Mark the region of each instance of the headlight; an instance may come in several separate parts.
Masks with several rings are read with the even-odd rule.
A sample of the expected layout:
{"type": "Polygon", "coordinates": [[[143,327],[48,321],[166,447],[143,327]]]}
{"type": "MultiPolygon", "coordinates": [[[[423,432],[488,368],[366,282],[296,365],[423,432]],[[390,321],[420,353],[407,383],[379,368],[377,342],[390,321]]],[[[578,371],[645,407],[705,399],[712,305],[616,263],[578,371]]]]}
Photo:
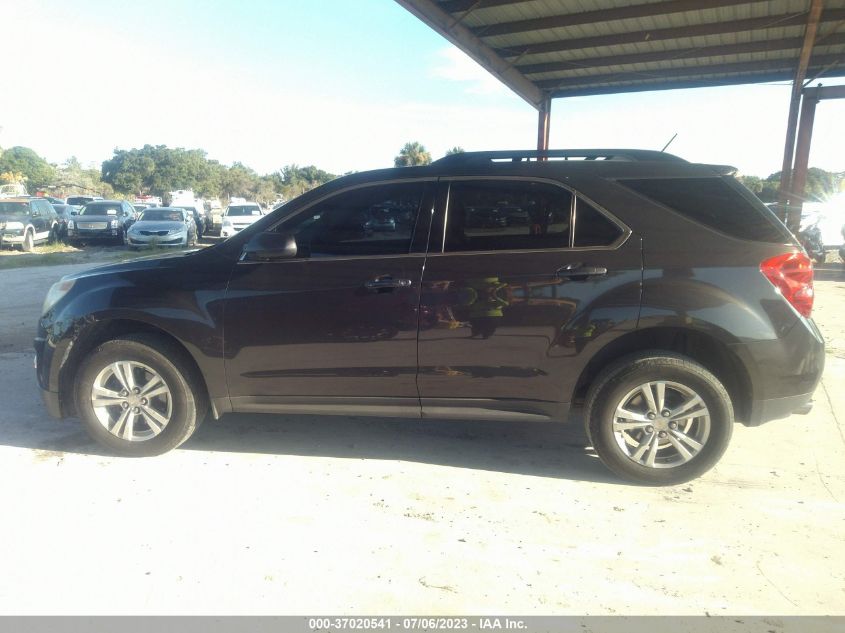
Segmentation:
{"type": "Polygon", "coordinates": [[[75,224],[74,220],[69,220],[67,225],[68,227],[68,229],[75,229],[75,224]]]}
{"type": "Polygon", "coordinates": [[[75,283],[75,280],[60,280],[60,281],[52,285],[47,294],[42,307],[42,315],[47,313],[55,304],[69,292],[75,283]]]}
{"type": "Polygon", "coordinates": [[[228,218],[224,218],[222,224],[224,226],[232,226],[232,221],[228,218]]]}
{"type": "Polygon", "coordinates": [[[168,231],[168,234],[177,234],[182,232],[186,230],[187,229],[181,228],[175,228],[177,229],[172,229],[168,231]]]}
{"type": "Polygon", "coordinates": [[[110,226],[113,228],[117,228],[118,226],[118,220],[116,219],[112,219],[110,222],[110,226]]]}

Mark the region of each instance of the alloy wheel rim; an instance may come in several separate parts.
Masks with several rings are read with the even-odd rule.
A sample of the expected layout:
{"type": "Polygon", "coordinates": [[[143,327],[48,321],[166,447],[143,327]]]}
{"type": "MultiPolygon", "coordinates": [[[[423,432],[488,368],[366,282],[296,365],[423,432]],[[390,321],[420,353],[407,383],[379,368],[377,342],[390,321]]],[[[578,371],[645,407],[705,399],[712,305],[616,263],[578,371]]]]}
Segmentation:
{"type": "Polygon", "coordinates": [[[160,434],[166,427],[172,417],[173,403],[171,390],[160,374],[147,365],[134,361],[118,361],[103,368],[93,382],[91,393],[91,402],[95,415],[103,427],[111,434],[121,439],[134,442],[146,441],[160,434]]]}
{"type": "Polygon", "coordinates": [[[619,448],[628,459],[641,466],[658,469],[673,468],[687,463],[696,457],[704,448],[709,437],[711,426],[710,413],[701,396],[688,386],[671,381],[651,381],[640,385],[628,392],[620,401],[614,411],[613,426],[614,437],[619,448]]]}

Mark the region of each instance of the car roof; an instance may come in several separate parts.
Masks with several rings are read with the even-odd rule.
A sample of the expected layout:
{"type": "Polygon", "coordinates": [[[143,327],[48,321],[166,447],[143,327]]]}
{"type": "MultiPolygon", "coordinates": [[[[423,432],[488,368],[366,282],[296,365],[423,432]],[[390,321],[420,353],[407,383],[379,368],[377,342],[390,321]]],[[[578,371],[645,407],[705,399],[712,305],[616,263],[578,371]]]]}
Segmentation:
{"type": "Polygon", "coordinates": [[[28,196],[19,196],[15,197],[10,197],[0,198],[0,202],[29,202],[37,198],[32,197],[28,196]]]}

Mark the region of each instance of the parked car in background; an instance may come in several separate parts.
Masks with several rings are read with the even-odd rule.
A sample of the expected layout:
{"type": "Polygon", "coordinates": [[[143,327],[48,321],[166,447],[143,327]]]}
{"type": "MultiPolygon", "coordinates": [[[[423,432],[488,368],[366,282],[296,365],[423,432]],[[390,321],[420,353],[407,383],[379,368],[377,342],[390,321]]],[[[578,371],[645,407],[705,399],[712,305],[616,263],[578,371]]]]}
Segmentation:
{"type": "Polygon", "coordinates": [[[6,184],[0,185],[0,198],[19,197],[26,197],[29,195],[25,186],[21,183],[12,183],[10,184],[6,184]]]}
{"type": "Polygon", "coordinates": [[[66,200],[66,204],[70,205],[77,208],[77,210],[81,209],[82,207],[90,202],[101,200],[103,200],[103,198],[99,196],[94,196],[78,195],[76,196],[69,196],[66,200]]]}
{"type": "MultiPolygon", "coordinates": [[[[67,275],[49,290],[35,339],[37,376],[48,411],[58,417],[79,415],[90,435],[116,453],[137,456],[160,454],[181,444],[194,432],[208,411],[216,418],[228,412],[305,413],[529,422],[566,420],[573,409],[584,420],[591,445],[605,464],[619,476],[650,485],[676,484],[701,475],[719,460],[729,443],[736,419],[750,427],[808,410],[824,366],[824,341],[813,319],[813,265],[785,226],[723,166],[693,164],[662,152],[608,149],[462,153],[422,166],[363,172],[341,177],[300,196],[212,248],[121,263],[67,275]],[[412,223],[398,223],[395,232],[366,233],[371,209],[413,209],[412,223]],[[500,220],[467,221],[480,210],[498,209],[501,202],[528,210],[529,225],[502,226],[500,220]],[[606,160],[553,160],[597,156],[606,160]]],[[[754,436],[765,444],[763,429],[754,436]]]]}
{"type": "Polygon", "coordinates": [[[16,246],[25,251],[30,251],[35,245],[55,240],[59,235],[59,222],[56,212],[51,204],[46,200],[40,198],[22,197],[0,198],[0,247],[7,246],[16,246]]]}
{"type": "Polygon", "coordinates": [[[225,238],[232,236],[261,218],[263,214],[261,208],[257,203],[245,201],[241,203],[231,204],[226,209],[223,215],[221,229],[221,236],[225,238]]]}
{"type": "Polygon", "coordinates": [[[222,227],[222,222],[224,211],[220,200],[215,198],[216,199],[207,200],[206,203],[207,213],[210,219],[209,233],[220,235],[222,227]]]}
{"type": "Polygon", "coordinates": [[[58,225],[58,232],[57,237],[62,240],[66,240],[68,224],[75,215],[76,208],[70,205],[64,204],[53,204],[53,207],[57,215],[58,225]]]}
{"type": "Polygon", "coordinates": [[[192,211],[197,227],[197,234],[200,238],[209,231],[212,225],[210,214],[205,207],[204,201],[200,198],[196,197],[192,190],[179,190],[170,192],[171,201],[169,207],[182,208],[192,211]]]}
{"type": "Polygon", "coordinates": [[[59,204],[65,204],[65,200],[45,195],[39,195],[35,197],[37,197],[46,200],[52,204],[54,205],[59,204]]]}
{"type": "Polygon", "coordinates": [[[68,241],[74,243],[100,241],[107,241],[115,243],[125,243],[127,230],[135,220],[135,210],[127,201],[117,200],[100,200],[87,203],[68,223],[68,241]]]}
{"type": "Polygon", "coordinates": [[[137,221],[127,231],[127,243],[130,247],[137,248],[148,246],[190,246],[196,243],[197,239],[196,225],[191,211],[179,208],[163,207],[152,207],[145,210],[137,221]]]}

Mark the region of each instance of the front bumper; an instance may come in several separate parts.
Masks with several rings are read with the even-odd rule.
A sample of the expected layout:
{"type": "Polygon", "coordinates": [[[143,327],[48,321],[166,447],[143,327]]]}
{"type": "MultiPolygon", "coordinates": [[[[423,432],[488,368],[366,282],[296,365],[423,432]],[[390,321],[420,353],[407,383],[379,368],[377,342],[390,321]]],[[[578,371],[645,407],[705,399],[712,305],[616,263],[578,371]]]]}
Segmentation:
{"type": "Polygon", "coordinates": [[[35,371],[40,393],[46,409],[51,416],[58,419],[66,417],[63,409],[59,392],[50,390],[50,365],[52,361],[52,349],[46,344],[46,339],[39,337],[34,340],[34,347],[36,352],[35,361],[35,371]]]}
{"type": "Polygon", "coordinates": [[[184,234],[179,234],[163,236],[148,236],[129,233],[127,239],[129,246],[141,247],[146,246],[182,246],[186,244],[187,239],[184,234]]]}
{"type": "Polygon", "coordinates": [[[117,238],[121,235],[121,229],[117,228],[101,229],[95,229],[87,230],[86,229],[68,229],[68,239],[87,240],[113,240],[117,238]]]}

